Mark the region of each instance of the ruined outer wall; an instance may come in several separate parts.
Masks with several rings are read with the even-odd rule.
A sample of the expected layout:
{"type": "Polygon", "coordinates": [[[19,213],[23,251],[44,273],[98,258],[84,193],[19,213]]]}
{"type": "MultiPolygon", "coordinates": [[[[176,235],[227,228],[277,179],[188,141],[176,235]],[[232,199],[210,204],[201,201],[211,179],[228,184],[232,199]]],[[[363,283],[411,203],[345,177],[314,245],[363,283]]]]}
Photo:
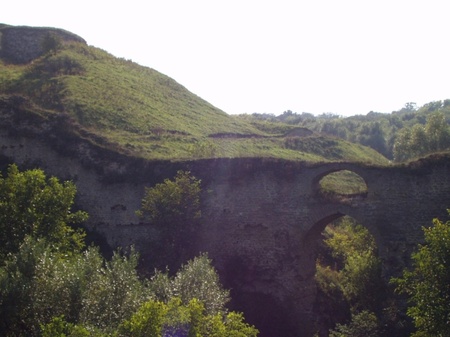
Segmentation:
{"type": "Polygon", "coordinates": [[[67,31],[60,29],[41,27],[33,27],[0,25],[0,57],[12,63],[27,63],[40,56],[44,53],[42,44],[45,37],[49,34],[54,34],[66,42],[71,41],[86,43],[86,41],[80,37],[67,31]]]}
{"type": "Polygon", "coordinates": [[[408,264],[411,252],[423,238],[421,227],[430,225],[434,217],[446,218],[446,208],[450,206],[450,162],[448,158],[420,162],[404,167],[380,168],[348,163],[335,163],[311,165],[281,161],[243,160],[209,162],[206,171],[215,174],[207,188],[209,192],[205,198],[204,217],[205,222],[200,246],[213,257],[227,287],[231,288],[235,306],[245,312],[248,319],[254,322],[269,335],[302,336],[311,336],[313,332],[314,316],[311,310],[315,296],[314,276],[317,244],[322,230],[331,220],[344,215],[352,216],[370,230],[377,240],[386,278],[396,275],[408,264]],[[344,169],[352,170],[364,178],[368,186],[368,196],[337,202],[325,198],[318,193],[317,186],[319,179],[329,173],[344,169]],[[280,331],[280,327],[285,327],[286,331],[280,331]]]}
{"type": "Polygon", "coordinates": [[[97,230],[112,245],[126,246],[133,243],[141,250],[155,238],[156,233],[150,226],[140,223],[134,212],[139,209],[145,186],[152,186],[166,178],[173,177],[178,169],[186,169],[202,180],[202,228],[198,231],[197,250],[210,253],[226,287],[231,289],[234,308],[245,312],[246,318],[263,330],[265,335],[312,336],[314,320],[311,307],[315,297],[315,287],[313,281],[317,244],[320,233],[329,220],[345,215],[350,215],[369,228],[376,238],[384,264],[386,276],[398,273],[408,261],[411,250],[422,238],[421,226],[429,226],[433,217],[446,217],[445,209],[450,206],[450,161],[448,157],[420,162],[402,167],[379,168],[347,163],[311,164],[270,159],[215,159],[181,163],[151,162],[131,158],[99,148],[84,140],[70,137],[60,138],[61,120],[28,120],[22,116],[19,124],[15,124],[14,116],[26,114],[5,103],[0,109],[0,143],[3,162],[14,161],[24,168],[41,167],[49,174],[74,181],[78,187],[77,205],[90,214],[89,228],[97,230]],[[339,202],[324,198],[316,189],[321,176],[342,169],[349,169],[364,177],[368,187],[368,196],[339,202]]]}

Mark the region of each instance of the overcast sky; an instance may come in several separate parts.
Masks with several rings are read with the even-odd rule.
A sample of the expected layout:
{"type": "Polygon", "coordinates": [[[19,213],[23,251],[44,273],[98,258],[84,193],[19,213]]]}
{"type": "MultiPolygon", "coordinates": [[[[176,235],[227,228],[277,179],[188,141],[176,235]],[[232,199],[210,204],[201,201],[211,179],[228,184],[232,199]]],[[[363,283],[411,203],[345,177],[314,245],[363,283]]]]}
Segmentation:
{"type": "Polygon", "coordinates": [[[0,23],[16,25],[45,26],[63,28],[81,36],[91,45],[157,70],[171,77],[197,95],[230,114],[255,112],[279,114],[286,110],[318,114],[328,112],[344,115],[365,114],[370,111],[389,112],[402,108],[406,102],[415,102],[419,105],[432,101],[450,98],[450,60],[449,29],[450,1],[446,0],[379,0],[375,1],[355,0],[266,1],[262,0],[219,1],[209,0],[85,1],[15,0],[3,2],[0,8],[0,23]]]}

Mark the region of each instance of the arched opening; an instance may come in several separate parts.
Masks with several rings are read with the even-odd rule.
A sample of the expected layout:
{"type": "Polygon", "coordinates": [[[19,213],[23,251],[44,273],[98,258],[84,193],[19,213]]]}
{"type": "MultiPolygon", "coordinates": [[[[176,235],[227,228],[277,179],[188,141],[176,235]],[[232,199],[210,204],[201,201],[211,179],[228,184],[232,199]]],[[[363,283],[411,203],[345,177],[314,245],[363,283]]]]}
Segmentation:
{"type": "Polygon", "coordinates": [[[317,320],[317,336],[329,336],[332,329],[336,335],[344,335],[352,329],[358,329],[366,332],[370,336],[371,331],[377,331],[377,335],[390,336],[395,336],[397,332],[395,327],[399,319],[393,312],[397,313],[391,301],[393,295],[381,274],[382,262],[378,255],[378,250],[375,238],[364,225],[357,222],[354,218],[345,215],[328,217],[317,223],[315,231],[322,230],[320,237],[320,242],[317,247],[315,280],[317,292],[314,307],[314,313],[317,320]],[[388,325],[390,332],[384,331],[388,325]],[[329,220],[328,225],[323,222],[329,220]]]}
{"type": "Polygon", "coordinates": [[[356,199],[363,199],[367,197],[368,191],[368,187],[365,181],[361,176],[354,172],[349,170],[340,170],[338,171],[330,172],[319,177],[318,179],[316,188],[320,196],[332,201],[344,202],[353,201],[356,199]]]}

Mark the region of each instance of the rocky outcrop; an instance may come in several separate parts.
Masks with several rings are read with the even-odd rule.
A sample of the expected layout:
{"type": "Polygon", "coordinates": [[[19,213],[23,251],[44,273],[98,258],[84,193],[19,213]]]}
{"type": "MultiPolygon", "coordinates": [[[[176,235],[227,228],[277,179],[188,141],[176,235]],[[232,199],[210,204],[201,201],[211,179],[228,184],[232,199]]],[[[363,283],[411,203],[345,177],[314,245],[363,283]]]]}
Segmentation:
{"type": "Polygon", "coordinates": [[[86,43],[86,41],[80,37],[70,32],[60,29],[41,27],[13,26],[4,25],[0,24],[0,58],[1,58],[8,62],[19,64],[27,63],[40,56],[45,53],[44,39],[52,35],[63,42],[75,41],[76,42],[86,43]]]}

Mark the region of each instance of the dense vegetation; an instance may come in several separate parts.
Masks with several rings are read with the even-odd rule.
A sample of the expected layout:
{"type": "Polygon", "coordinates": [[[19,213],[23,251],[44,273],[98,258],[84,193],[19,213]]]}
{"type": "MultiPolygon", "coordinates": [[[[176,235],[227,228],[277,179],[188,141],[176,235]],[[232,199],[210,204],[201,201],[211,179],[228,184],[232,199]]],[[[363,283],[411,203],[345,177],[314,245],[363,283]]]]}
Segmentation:
{"type": "Polygon", "coordinates": [[[83,137],[100,146],[131,155],[151,159],[189,159],[215,157],[272,157],[308,161],[362,161],[386,165],[387,159],[371,149],[339,139],[316,134],[301,136],[292,133],[295,127],[268,128],[262,129],[243,119],[228,115],[196,96],[172,79],[152,69],[140,66],[132,61],[116,58],[104,51],[78,42],[63,43],[55,37],[44,40],[45,54],[29,64],[12,64],[0,59],[0,102],[19,95],[27,104],[29,110],[45,118],[61,114],[73,124],[72,133],[76,128],[83,137]]]}
{"type": "Polygon", "coordinates": [[[444,337],[449,335],[450,315],[450,220],[445,222],[434,218],[432,227],[427,228],[423,228],[425,236],[425,244],[419,246],[417,251],[412,255],[413,265],[412,270],[405,270],[402,277],[392,281],[397,285],[397,290],[402,293],[409,295],[409,307],[407,313],[414,320],[414,324],[418,331],[412,335],[418,337],[426,337],[437,336],[444,337]]]}
{"type": "Polygon", "coordinates": [[[366,228],[358,224],[352,218],[344,217],[328,225],[323,233],[324,237],[323,247],[316,265],[316,279],[319,291],[316,302],[315,311],[319,321],[318,330],[333,337],[382,336],[413,336],[417,337],[448,336],[450,311],[450,220],[446,222],[434,218],[432,227],[424,228],[425,241],[412,256],[413,264],[411,269],[404,270],[402,277],[392,279],[389,285],[381,276],[381,261],[377,256],[377,248],[374,239],[366,228]],[[399,307],[399,299],[396,293],[407,294],[409,306],[406,313],[413,321],[414,328],[399,307]]]}
{"type": "Polygon", "coordinates": [[[242,115],[238,117],[249,122],[256,127],[262,130],[289,130],[294,127],[306,128],[321,134],[331,136],[370,147],[391,160],[401,161],[414,159],[435,152],[444,151],[450,149],[450,98],[443,101],[430,102],[421,107],[417,107],[414,103],[408,103],[400,110],[387,114],[371,112],[366,115],[359,115],[345,118],[337,115],[329,114],[324,114],[317,116],[307,113],[296,113],[289,110],[278,116],[267,114],[242,115]]]}
{"type": "MultiPolygon", "coordinates": [[[[229,299],[228,291],[223,289],[207,255],[203,254],[183,264],[173,276],[159,270],[148,280],[137,273],[138,256],[131,248],[127,253],[117,250],[110,260],[106,260],[95,246],[85,247],[82,230],[74,230],[70,225],[85,220],[87,215],[82,211],[71,212],[76,190],[71,182],[60,183],[55,177],[47,179],[41,170],[20,172],[14,164],[9,169],[6,178],[0,177],[0,212],[2,229],[0,235],[2,246],[0,263],[0,335],[6,336],[166,336],[179,334],[193,336],[256,336],[258,332],[255,328],[245,323],[242,314],[228,311],[226,305],[229,299]]],[[[186,180],[192,181],[188,174],[180,172],[178,180],[165,182],[176,189],[186,180]]],[[[200,190],[195,188],[192,192],[194,198],[200,190]]],[[[173,198],[172,207],[180,200],[173,198]]],[[[173,207],[172,213],[179,213],[173,207]]],[[[173,246],[167,250],[177,250],[173,246]]]]}

